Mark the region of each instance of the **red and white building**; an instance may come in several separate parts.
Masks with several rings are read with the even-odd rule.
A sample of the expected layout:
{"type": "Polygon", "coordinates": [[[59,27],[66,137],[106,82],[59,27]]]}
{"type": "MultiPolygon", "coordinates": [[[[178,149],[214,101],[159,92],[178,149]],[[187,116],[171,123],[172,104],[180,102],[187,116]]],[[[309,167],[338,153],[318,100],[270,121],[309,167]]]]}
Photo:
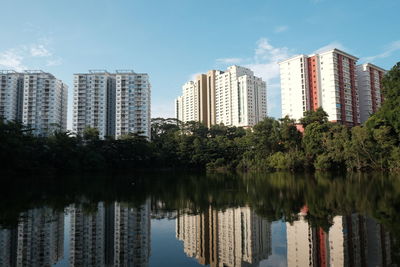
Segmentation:
{"type": "Polygon", "coordinates": [[[311,55],[299,55],[286,60],[279,63],[281,78],[282,116],[289,116],[290,118],[298,120],[304,116],[304,112],[310,110],[315,110],[321,106],[328,115],[329,121],[339,122],[351,126],[360,124],[359,98],[357,86],[356,71],[356,63],[358,58],[337,49],[333,49],[328,51],[311,55]]]}
{"type": "Polygon", "coordinates": [[[366,121],[371,114],[376,112],[379,108],[383,100],[382,91],[381,92],[382,84],[382,79],[386,71],[381,68],[369,63],[365,63],[357,66],[357,75],[359,91],[360,114],[360,118],[362,123],[366,121]]]}

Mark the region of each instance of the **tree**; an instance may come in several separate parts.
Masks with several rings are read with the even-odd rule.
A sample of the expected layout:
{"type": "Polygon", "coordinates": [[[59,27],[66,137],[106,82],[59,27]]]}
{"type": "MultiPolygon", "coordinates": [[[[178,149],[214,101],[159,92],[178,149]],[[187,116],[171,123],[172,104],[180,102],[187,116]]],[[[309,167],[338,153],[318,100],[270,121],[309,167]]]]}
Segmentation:
{"type": "Polygon", "coordinates": [[[94,141],[98,141],[99,139],[99,130],[97,128],[87,127],[86,127],[83,132],[83,137],[85,141],[93,142],[94,141]]]}
{"type": "Polygon", "coordinates": [[[279,143],[280,139],[280,126],[279,122],[273,118],[268,117],[254,126],[252,134],[250,134],[251,138],[251,142],[255,149],[255,152],[257,156],[265,157],[270,155],[275,152],[281,151],[282,145],[279,143]]]}
{"type": "Polygon", "coordinates": [[[304,131],[304,135],[302,141],[303,146],[305,153],[306,156],[309,161],[310,162],[314,161],[316,157],[324,152],[323,145],[323,141],[324,135],[328,130],[329,128],[328,123],[324,122],[321,123],[320,121],[315,121],[309,124],[308,124],[304,131]]]}
{"type": "Polygon", "coordinates": [[[314,111],[314,110],[305,111],[304,113],[304,117],[300,119],[300,122],[303,126],[305,128],[310,124],[314,122],[318,122],[319,124],[323,124],[327,122],[328,120],[328,114],[324,111],[322,107],[319,107],[318,109],[314,111]]]}
{"type": "Polygon", "coordinates": [[[374,156],[373,152],[375,144],[371,134],[366,127],[356,126],[351,129],[351,142],[350,142],[347,150],[348,158],[346,162],[348,168],[360,170],[368,168],[372,166],[376,167],[378,165],[374,156]]]}
{"type": "Polygon", "coordinates": [[[280,124],[280,142],[286,151],[292,150],[299,150],[301,145],[302,134],[298,131],[295,125],[295,120],[290,119],[288,116],[285,117],[279,120],[280,124]]]}
{"type": "Polygon", "coordinates": [[[382,124],[387,125],[392,127],[398,138],[400,138],[400,61],[384,76],[382,82],[383,104],[379,110],[368,120],[366,124],[368,128],[376,128],[378,124],[382,124]]]}
{"type": "Polygon", "coordinates": [[[341,124],[335,123],[327,123],[328,127],[327,131],[323,133],[322,140],[322,153],[317,156],[314,166],[317,169],[333,169],[344,168],[346,159],[347,159],[345,151],[348,145],[350,138],[349,129],[345,126],[341,124]]]}

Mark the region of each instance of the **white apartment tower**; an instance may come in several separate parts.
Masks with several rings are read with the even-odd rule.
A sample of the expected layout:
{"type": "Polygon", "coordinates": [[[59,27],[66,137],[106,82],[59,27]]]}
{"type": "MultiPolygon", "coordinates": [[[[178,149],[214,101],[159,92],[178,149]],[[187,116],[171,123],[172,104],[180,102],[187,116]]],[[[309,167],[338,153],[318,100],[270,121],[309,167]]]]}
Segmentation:
{"type": "Polygon", "coordinates": [[[151,100],[150,87],[148,74],[142,73],[136,73],[132,71],[117,71],[116,76],[116,123],[115,134],[117,137],[131,133],[142,133],[142,135],[149,137],[150,135],[151,120],[150,116],[151,100]]]}
{"type": "Polygon", "coordinates": [[[11,71],[0,71],[0,117],[6,120],[13,120],[22,122],[25,125],[32,128],[34,134],[46,136],[57,130],[60,131],[66,131],[67,117],[67,102],[68,88],[66,84],[49,73],[33,70],[29,70],[22,73],[11,71]]]}
{"type": "Polygon", "coordinates": [[[22,110],[22,123],[33,128],[36,135],[46,135],[57,130],[66,131],[67,105],[67,86],[62,81],[55,78],[52,74],[39,71],[27,71],[24,75],[23,83],[22,110]]]}
{"type": "Polygon", "coordinates": [[[226,71],[220,71],[212,70],[205,74],[198,75],[194,81],[190,81],[184,84],[183,88],[183,94],[176,101],[176,114],[178,119],[184,122],[191,121],[201,121],[209,127],[215,124],[223,124],[228,126],[249,127],[253,126],[263,119],[267,116],[266,83],[260,78],[256,77],[250,69],[234,65],[229,67],[226,71]]]}
{"type": "Polygon", "coordinates": [[[82,134],[85,128],[89,127],[98,129],[100,137],[113,136],[117,138],[130,133],[137,133],[150,138],[150,88],[149,79],[147,74],[136,73],[132,71],[116,71],[116,73],[110,73],[104,70],[93,70],[88,73],[74,74],[74,102],[73,125],[73,131],[78,134],[82,134]]]}
{"type": "Polygon", "coordinates": [[[330,121],[338,122],[352,126],[360,124],[359,99],[356,75],[356,62],[358,58],[337,49],[333,49],[328,51],[308,56],[304,55],[299,55],[284,61],[280,62],[282,109],[282,116],[289,116],[290,118],[298,120],[303,117],[305,111],[312,110],[322,107],[327,114],[330,121]]]}
{"type": "Polygon", "coordinates": [[[20,120],[20,115],[21,109],[20,111],[21,94],[22,88],[23,74],[13,71],[5,70],[1,70],[0,73],[0,117],[8,121],[13,121],[20,120]]]}
{"type": "Polygon", "coordinates": [[[199,92],[197,84],[193,81],[189,81],[182,86],[183,95],[178,97],[176,101],[176,115],[178,119],[184,122],[191,121],[199,121],[199,92]]]}
{"type": "Polygon", "coordinates": [[[112,121],[111,106],[114,104],[109,100],[113,98],[109,96],[114,92],[113,84],[114,84],[112,75],[105,71],[100,70],[96,71],[93,70],[88,73],[76,74],[74,76],[74,97],[73,120],[73,131],[79,134],[82,134],[86,127],[96,128],[99,132],[99,135],[103,137],[112,135],[114,128],[114,121],[112,121]]]}
{"type": "Polygon", "coordinates": [[[386,71],[383,69],[370,63],[365,63],[356,67],[359,91],[360,113],[360,118],[362,123],[366,121],[370,115],[378,110],[381,105],[383,100],[382,91],[382,79],[386,71]]]}

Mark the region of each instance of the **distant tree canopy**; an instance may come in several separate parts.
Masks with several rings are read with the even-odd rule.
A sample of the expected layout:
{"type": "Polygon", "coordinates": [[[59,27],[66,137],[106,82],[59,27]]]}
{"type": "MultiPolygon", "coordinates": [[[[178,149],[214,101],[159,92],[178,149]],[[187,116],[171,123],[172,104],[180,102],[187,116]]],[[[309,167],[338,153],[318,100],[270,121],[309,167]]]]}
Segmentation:
{"type": "Polygon", "coordinates": [[[276,170],[285,169],[289,170],[306,169],[393,170],[400,170],[400,62],[383,77],[383,90],[384,102],[382,106],[364,125],[351,128],[337,123],[329,122],[327,113],[320,107],[315,111],[306,111],[300,122],[304,127],[303,135],[298,131],[294,120],[287,117],[278,120],[268,117],[250,129],[225,126],[221,124],[208,127],[201,123],[193,121],[184,123],[172,118],[156,118],[151,120],[151,141],[139,134],[124,135],[117,140],[111,138],[100,139],[98,130],[88,127],[81,136],[74,136],[69,133],[56,132],[48,137],[35,137],[30,129],[18,123],[0,121],[0,159],[6,171],[86,171],[101,170],[120,171],[136,169],[173,168],[241,170],[276,170]]]}

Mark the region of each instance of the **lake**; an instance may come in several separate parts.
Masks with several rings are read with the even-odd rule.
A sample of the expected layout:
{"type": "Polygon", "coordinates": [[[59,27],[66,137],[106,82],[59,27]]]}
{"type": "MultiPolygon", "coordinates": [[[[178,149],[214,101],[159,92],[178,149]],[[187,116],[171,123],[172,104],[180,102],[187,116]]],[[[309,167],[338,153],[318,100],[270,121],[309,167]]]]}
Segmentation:
{"type": "Polygon", "coordinates": [[[399,260],[400,222],[400,177],[377,173],[364,174],[300,173],[198,174],[187,173],[155,172],[126,175],[91,175],[48,177],[3,177],[0,183],[0,266],[397,266],[399,260]]]}

